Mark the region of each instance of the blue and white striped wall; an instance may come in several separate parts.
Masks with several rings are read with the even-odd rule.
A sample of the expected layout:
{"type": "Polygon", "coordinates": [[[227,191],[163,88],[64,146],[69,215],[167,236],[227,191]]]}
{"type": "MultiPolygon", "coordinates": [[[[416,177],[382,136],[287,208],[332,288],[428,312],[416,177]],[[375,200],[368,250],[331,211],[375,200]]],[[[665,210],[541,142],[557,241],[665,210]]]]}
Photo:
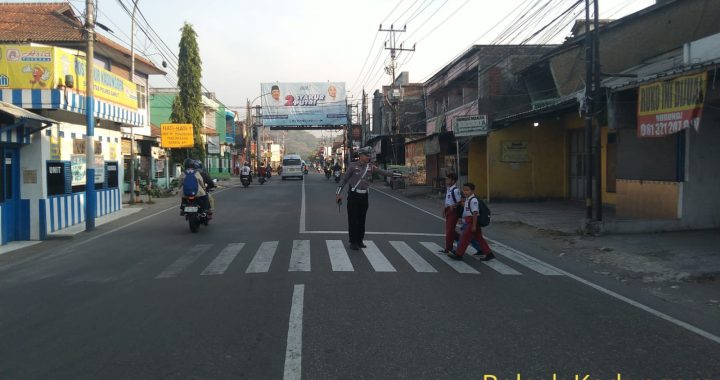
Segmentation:
{"type": "Polygon", "coordinates": [[[25,127],[19,127],[12,129],[8,130],[3,133],[0,133],[0,143],[7,143],[28,144],[32,141],[25,127]]]}
{"type": "MultiPolygon", "coordinates": [[[[83,114],[85,113],[85,101],[86,97],[70,90],[65,91],[52,89],[4,89],[0,91],[0,100],[7,102],[26,109],[60,109],[83,114]]],[[[138,126],[146,126],[145,114],[95,98],[94,116],[98,118],[138,126]]]]}
{"type": "MultiPolygon", "coordinates": [[[[45,229],[45,233],[41,233],[41,239],[44,239],[47,233],[51,233],[81,223],[85,222],[85,193],[73,193],[75,194],[52,196],[40,200],[40,218],[41,224],[45,229]]],[[[96,218],[105,215],[121,210],[122,207],[120,190],[116,188],[114,189],[100,189],[96,190],[96,199],[97,203],[96,218]]]]}

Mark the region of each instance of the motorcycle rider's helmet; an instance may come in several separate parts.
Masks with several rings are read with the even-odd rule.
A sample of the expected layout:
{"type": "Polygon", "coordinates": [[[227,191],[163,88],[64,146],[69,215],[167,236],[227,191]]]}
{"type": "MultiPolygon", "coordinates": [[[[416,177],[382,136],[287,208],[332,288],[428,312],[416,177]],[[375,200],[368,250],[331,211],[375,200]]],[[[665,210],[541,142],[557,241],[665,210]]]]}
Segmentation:
{"type": "Polygon", "coordinates": [[[201,161],[200,160],[196,160],[194,161],[195,167],[196,169],[203,170],[203,165],[201,161]]]}
{"type": "Polygon", "coordinates": [[[195,160],[194,160],[190,158],[186,158],[184,161],[183,166],[186,170],[189,169],[195,169],[196,167],[195,160]]]}

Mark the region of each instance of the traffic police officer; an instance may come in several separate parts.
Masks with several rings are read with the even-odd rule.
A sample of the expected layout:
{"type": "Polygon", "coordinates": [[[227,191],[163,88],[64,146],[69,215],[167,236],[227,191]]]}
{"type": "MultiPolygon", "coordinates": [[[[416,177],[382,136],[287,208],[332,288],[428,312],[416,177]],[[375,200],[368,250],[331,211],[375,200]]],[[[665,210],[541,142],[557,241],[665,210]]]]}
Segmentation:
{"type": "Polygon", "coordinates": [[[341,191],[347,183],[349,187],[347,201],[349,239],[350,249],[355,250],[366,247],[363,242],[365,231],[365,224],[368,207],[368,196],[369,186],[368,181],[372,178],[372,174],[375,173],[396,178],[402,177],[400,173],[396,173],[381,169],[369,162],[373,152],[371,147],[365,147],[358,150],[359,160],[350,164],[342,179],[336,192],[336,202],[341,202],[341,191]]]}

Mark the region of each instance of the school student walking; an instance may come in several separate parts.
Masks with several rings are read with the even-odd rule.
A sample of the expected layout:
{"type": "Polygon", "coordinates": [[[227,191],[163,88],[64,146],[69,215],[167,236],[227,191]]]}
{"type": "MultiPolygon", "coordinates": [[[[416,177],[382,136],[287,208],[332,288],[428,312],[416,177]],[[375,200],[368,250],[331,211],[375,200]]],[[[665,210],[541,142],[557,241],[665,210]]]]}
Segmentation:
{"type": "Polygon", "coordinates": [[[448,256],[457,260],[461,260],[468,246],[473,239],[479,242],[482,253],[480,256],[481,260],[486,261],[493,259],[494,255],[486,241],[482,235],[480,224],[478,222],[478,218],[480,214],[480,201],[474,193],[475,187],[474,183],[465,183],[463,186],[463,193],[465,196],[465,205],[463,215],[464,225],[456,251],[447,253],[448,256]]]}
{"type": "Polygon", "coordinates": [[[460,190],[457,186],[457,180],[458,178],[456,173],[448,173],[445,179],[446,189],[446,194],[443,212],[443,215],[445,219],[445,247],[439,252],[448,254],[453,249],[453,242],[458,240],[459,236],[456,230],[456,225],[464,209],[461,202],[462,200],[462,196],[460,190]]]}

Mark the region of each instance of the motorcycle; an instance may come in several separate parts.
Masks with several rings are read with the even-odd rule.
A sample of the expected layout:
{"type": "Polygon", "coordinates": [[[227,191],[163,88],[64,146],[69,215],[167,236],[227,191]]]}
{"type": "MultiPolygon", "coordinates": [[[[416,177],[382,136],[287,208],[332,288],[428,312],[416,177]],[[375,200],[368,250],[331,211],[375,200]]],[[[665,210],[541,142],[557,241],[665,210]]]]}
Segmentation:
{"type": "Polygon", "coordinates": [[[249,186],[251,181],[250,176],[244,175],[242,176],[241,177],[241,184],[246,188],[249,186]]]}
{"type": "Polygon", "coordinates": [[[341,177],[340,172],[339,170],[335,170],[334,173],[334,178],[336,183],[339,183],[341,177]]]}
{"type": "Polygon", "coordinates": [[[211,218],[207,212],[202,207],[195,196],[190,196],[186,197],[183,197],[181,205],[181,216],[184,216],[188,222],[191,233],[197,233],[200,225],[208,225],[209,221],[211,218]]]}
{"type": "Polygon", "coordinates": [[[264,176],[259,176],[258,179],[260,184],[263,185],[266,181],[266,177],[264,176]]]}
{"type": "Polygon", "coordinates": [[[326,172],[325,170],[325,175],[327,180],[329,180],[331,176],[331,173],[328,169],[326,172]]]}

